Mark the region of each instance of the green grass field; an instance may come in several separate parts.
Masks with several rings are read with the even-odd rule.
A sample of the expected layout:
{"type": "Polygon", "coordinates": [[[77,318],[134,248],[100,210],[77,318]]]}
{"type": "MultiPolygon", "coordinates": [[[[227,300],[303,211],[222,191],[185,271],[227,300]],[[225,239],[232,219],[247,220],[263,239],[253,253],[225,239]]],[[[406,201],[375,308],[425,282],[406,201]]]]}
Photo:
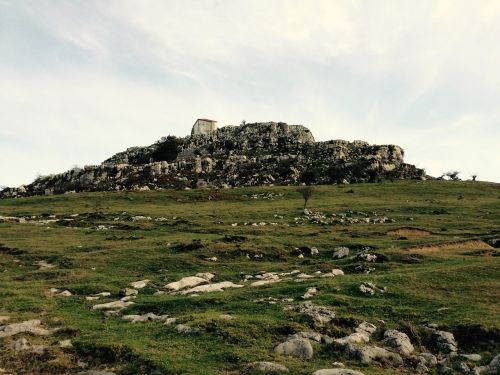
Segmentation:
{"type": "Polygon", "coordinates": [[[39,318],[46,327],[64,327],[62,331],[50,337],[26,336],[30,342],[44,344],[49,350],[43,357],[27,352],[15,353],[10,342],[19,337],[0,339],[0,367],[18,374],[72,374],[82,370],[77,361],[86,362],[90,368],[106,368],[122,374],[247,374],[246,364],[255,361],[274,361],[287,366],[292,374],[310,374],[337,361],[366,374],[412,374],[411,368],[385,365],[363,365],[327,344],[314,344],[314,358],[309,360],[277,355],[273,349],[290,333],[315,330],[301,313],[283,310],[285,306],[305,303],[301,298],[308,287],[317,287],[319,293],[308,301],[332,308],[336,313],[336,320],[319,331],[337,338],[351,332],[356,325],[365,320],[378,326],[377,336],[386,328],[396,328],[408,334],[418,352],[430,349],[429,336],[422,325],[432,322],[455,334],[461,352],[482,354],[481,363],[486,363],[500,351],[500,258],[484,241],[500,237],[500,184],[478,182],[414,181],[404,182],[317,187],[309,203],[310,210],[350,217],[387,217],[389,222],[322,225],[303,220],[302,199],[295,187],[267,187],[211,191],[118,192],[73,194],[0,201],[0,216],[38,216],[26,223],[0,222],[0,306],[0,314],[11,317],[7,324],[39,318]],[[92,309],[94,304],[118,300],[118,291],[143,278],[153,282],[140,291],[134,304],[119,314],[167,313],[183,323],[200,330],[194,334],[180,334],[171,326],[158,321],[134,324],[92,309]],[[153,293],[168,283],[199,272],[213,272],[216,276],[213,282],[232,281],[245,287],[191,296],[153,293]],[[341,268],[346,275],[333,278],[314,277],[300,282],[289,280],[253,288],[242,281],[244,273],[254,275],[260,271],[300,271],[314,276],[317,271],[328,272],[333,268],[341,268]],[[359,285],[366,280],[387,288],[387,292],[368,296],[359,291],[359,285]],[[366,264],[354,256],[365,246],[378,256],[377,262],[366,264]],[[319,255],[299,258],[293,249],[300,246],[317,247],[319,255]],[[338,246],[350,247],[350,257],[332,260],[333,249],[338,246]],[[293,298],[293,302],[272,304],[253,301],[266,297],[293,298]],[[69,297],[49,296],[49,288],[67,289],[74,295],[69,297]],[[88,302],[84,297],[104,291],[112,292],[112,296],[88,302]],[[56,343],[71,338],[74,348],[61,350],[56,343]],[[34,263],[43,259],[56,267],[42,270],[34,263]],[[376,268],[369,274],[355,272],[358,265],[376,268]],[[150,216],[151,220],[130,221],[134,215],[150,216]],[[50,214],[68,221],[40,222],[51,219],[50,214]],[[222,319],[221,314],[230,314],[234,320],[222,319]],[[268,192],[273,199],[263,198],[268,192]]]}

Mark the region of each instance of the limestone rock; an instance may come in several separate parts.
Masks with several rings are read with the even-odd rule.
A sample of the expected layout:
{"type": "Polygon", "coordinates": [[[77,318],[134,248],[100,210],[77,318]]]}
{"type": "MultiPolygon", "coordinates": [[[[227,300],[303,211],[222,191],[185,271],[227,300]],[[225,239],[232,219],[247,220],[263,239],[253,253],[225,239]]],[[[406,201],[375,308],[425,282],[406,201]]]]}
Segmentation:
{"type": "Polygon", "coordinates": [[[144,280],[137,281],[135,282],[131,282],[131,284],[132,288],[137,289],[141,289],[147,286],[150,282],[150,280],[146,279],[144,280]]]}
{"type": "Polygon", "coordinates": [[[145,313],[147,314],[139,315],[125,315],[121,318],[134,324],[139,323],[151,321],[162,320],[164,321],[170,316],[166,315],[157,315],[153,313],[145,313]]]}
{"type": "Polygon", "coordinates": [[[302,297],[302,299],[309,299],[316,295],[318,291],[317,288],[313,287],[309,287],[306,292],[302,297]]]}
{"type": "Polygon", "coordinates": [[[311,318],[314,324],[319,327],[328,324],[331,320],[335,318],[335,312],[329,308],[324,306],[316,305],[310,303],[305,303],[295,308],[301,313],[311,318]]]}
{"type": "Polygon", "coordinates": [[[178,281],[170,283],[166,285],[165,284],[165,288],[170,290],[173,291],[178,291],[187,288],[191,288],[196,286],[200,284],[203,284],[208,282],[208,280],[204,278],[195,276],[188,276],[190,277],[185,277],[181,279],[178,281]]]}
{"type": "Polygon", "coordinates": [[[384,334],[383,344],[394,349],[398,353],[406,356],[410,354],[415,350],[409,338],[405,333],[395,330],[387,330],[384,334]]]}
{"type": "MultiPolygon", "coordinates": [[[[58,174],[39,177],[30,184],[14,188],[7,188],[0,191],[0,198],[60,194],[71,191],[134,190],[140,191],[165,188],[205,188],[209,186],[223,187],[232,186],[252,186],[270,184],[297,184],[302,174],[313,166],[320,171],[314,183],[323,184],[342,182],[362,182],[381,177],[423,179],[426,171],[404,163],[403,150],[397,145],[371,145],[361,141],[350,142],[339,140],[323,142],[315,142],[313,135],[306,127],[278,122],[266,122],[223,127],[207,133],[194,134],[183,138],[165,137],[154,144],[146,147],[132,147],[111,157],[99,165],[77,168],[58,174]],[[326,171],[341,163],[347,169],[337,177],[330,176],[326,171]],[[353,176],[353,167],[361,164],[366,165],[353,176]]],[[[151,221],[149,217],[135,216],[133,220],[140,222],[151,221]]]]}
{"type": "Polygon", "coordinates": [[[279,354],[302,358],[311,359],[314,352],[311,344],[309,340],[305,339],[290,339],[280,344],[275,348],[275,352],[279,354]]]}
{"type": "Polygon", "coordinates": [[[138,295],[138,291],[135,289],[127,288],[125,288],[119,291],[119,296],[121,297],[125,297],[134,296],[138,295]]]}
{"type": "Polygon", "coordinates": [[[68,349],[73,347],[73,345],[70,339],[65,339],[67,340],[62,340],[58,342],[59,347],[63,349],[68,349]]]}
{"type": "Polygon", "coordinates": [[[179,333],[186,334],[190,334],[198,332],[200,330],[197,328],[193,328],[183,324],[178,324],[175,328],[175,330],[179,333]]]}
{"type": "Polygon", "coordinates": [[[202,293],[217,292],[221,292],[225,290],[226,289],[235,288],[239,288],[243,287],[243,285],[235,284],[231,282],[227,281],[223,281],[225,282],[222,282],[211,284],[200,285],[196,286],[196,287],[181,291],[180,294],[186,295],[187,294],[202,293]]]}
{"type": "Polygon", "coordinates": [[[403,360],[399,354],[391,352],[383,348],[375,346],[364,346],[356,349],[354,352],[354,356],[358,358],[362,363],[369,364],[373,362],[389,363],[393,365],[399,366],[403,364],[403,360]]]}
{"type": "Polygon", "coordinates": [[[447,354],[452,353],[456,353],[458,349],[457,348],[457,344],[453,334],[449,332],[438,330],[434,330],[432,335],[432,339],[435,340],[438,350],[443,353],[447,354]]]}
{"type": "Polygon", "coordinates": [[[13,342],[12,347],[16,352],[17,353],[21,351],[28,351],[39,355],[43,355],[47,352],[46,351],[45,347],[41,345],[34,345],[30,344],[26,338],[21,338],[13,342]]]}
{"type": "Polygon", "coordinates": [[[334,250],[333,255],[333,259],[339,259],[347,257],[349,254],[349,248],[345,247],[336,247],[334,250]]]}
{"type": "Polygon", "coordinates": [[[127,301],[123,301],[119,300],[121,301],[115,301],[107,303],[94,305],[92,308],[94,310],[120,310],[130,306],[134,304],[134,302],[127,301]]]}
{"type": "Polygon", "coordinates": [[[0,326],[0,338],[6,337],[13,336],[20,333],[30,333],[35,335],[46,336],[51,335],[57,331],[57,329],[50,330],[44,329],[41,325],[41,321],[36,319],[30,320],[19,323],[15,323],[8,325],[4,326],[0,326]]]}

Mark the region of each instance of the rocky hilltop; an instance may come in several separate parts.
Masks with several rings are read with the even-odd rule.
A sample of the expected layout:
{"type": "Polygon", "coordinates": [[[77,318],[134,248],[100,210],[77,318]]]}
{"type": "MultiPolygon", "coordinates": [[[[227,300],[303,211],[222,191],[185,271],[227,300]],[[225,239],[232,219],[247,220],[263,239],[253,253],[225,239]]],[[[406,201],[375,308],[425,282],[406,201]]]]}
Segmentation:
{"type": "Polygon", "coordinates": [[[404,150],[397,145],[372,145],[362,141],[349,142],[342,140],[316,142],[310,130],[301,125],[289,125],[285,123],[268,122],[227,126],[201,133],[192,132],[190,136],[180,138],[172,136],[164,137],[151,146],[130,148],[111,157],[99,165],[73,169],[63,173],[39,177],[29,185],[4,189],[0,194],[2,198],[38,195],[47,195],[71,192],[121,190],[146,190],[164,188],[193,188],[250,186],[270,184],[322,184],[378,181],[382,179],[425,179],[425,171],[404,162],[404,150]]]}

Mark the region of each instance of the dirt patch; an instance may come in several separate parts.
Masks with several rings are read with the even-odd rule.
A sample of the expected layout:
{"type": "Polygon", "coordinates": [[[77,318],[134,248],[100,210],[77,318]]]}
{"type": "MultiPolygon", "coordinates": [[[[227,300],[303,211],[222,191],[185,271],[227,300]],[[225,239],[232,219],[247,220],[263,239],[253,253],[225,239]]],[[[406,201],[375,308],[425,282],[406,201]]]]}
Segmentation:
{"type": "Polygon", "coordinates": [[[494,249],[485,242],[481,240],[470,240],[466,241],[450,242],[445,243],[428,245],[409,248],[408,250],[413,253],[421,253],[421,254],[445,252],[450,252],[466,250],[490,250],[494,249]]]}
{"type": "Polygon", "coordinates": [[[388,235],[398,236],[409,237],[423,237],[430,236],[433,234],[429,231],[410,227],[403,227],[405,228],[401,228],[393,230],[387,232],[388,235]]]}

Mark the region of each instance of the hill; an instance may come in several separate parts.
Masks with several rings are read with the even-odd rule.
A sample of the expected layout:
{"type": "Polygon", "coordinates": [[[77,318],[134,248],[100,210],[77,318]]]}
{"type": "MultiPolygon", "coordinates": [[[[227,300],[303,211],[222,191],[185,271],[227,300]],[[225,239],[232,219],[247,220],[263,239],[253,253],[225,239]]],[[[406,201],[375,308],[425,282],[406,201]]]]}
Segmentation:
{"type": "Polygon", "coordinates": [[[0,195],[5,198],[38,195],[48,195],[72,192],[131,190],[155,190],[165,188],[211,188],[269,185],[292,185],[301,182],[319,184],[358,182],[373,182],[385,179],[425,179],[425,171],[404,162],[404,153],[401,147],[394,145],[370,145],[366,142],[358,141],[350,142],[339,140],[324,142],[316,142],[310,130],[301,125],[289,125],[285,123],[267,122],[224,127],[199,134],[195,132],[185,138],[165,137],[149,147],[132,147],[109,158],[100,165],[73,169],[64,173],[39,177],[29,185],[3,190],[0,195]]]}
{"type": "Polygon", "coordinates": [[[253,362],[266,361],[288,367],[289,374],[307,374],[336,367],[335,361],[366,375],[454,372],[465,366],[480,373],[493,373],[495,364],[489,364],[500,351],[499,294],[500,258],[497,251],[500,223],[499,185],[494,183],[437,181],[399,181],[386,183],[317,186],[304,213],[302,197],[295,187],[262,187],[216,190],[174,190],[131,192],[100,192],[0,200],[0,362],[6,373],[72,374],[96,369],[122,374],[261,374],[253,362]]]}

